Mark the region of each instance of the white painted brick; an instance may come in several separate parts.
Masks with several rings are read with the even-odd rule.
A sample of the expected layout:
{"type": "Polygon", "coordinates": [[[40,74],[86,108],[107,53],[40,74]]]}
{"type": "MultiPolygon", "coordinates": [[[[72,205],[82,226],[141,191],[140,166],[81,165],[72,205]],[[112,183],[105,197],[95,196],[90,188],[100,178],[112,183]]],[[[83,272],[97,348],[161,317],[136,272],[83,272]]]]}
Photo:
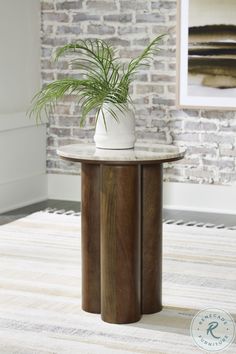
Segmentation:
{"type": "MultiPolygon", "coordinates": [[[[137,81],[131,88],[133,100],[136,107],[136,128],[138,140],[153,142],[170,143],[187,147],[188,151],[184,160],[165,166],[164,173],[165,180],[178,182],[230,184],[236,182],[236,112],[229,111],[186,109],[178,110],[175,105],[176,55],[175,45],[176,39],[176,0],[81,0],[43,0],[41,4],[42,32],[42,48],[41,55],[42,79],[43,83],[49,82],[54,79],[68,76],[78,77],[78,71],[69,69],[67,61],[62,59],[56,65],[51,62],[51,56],[56,47],[64,43],[72,41],[78,38],[103,38],[118,47],[118,55],[126,62],[140,54],[147,42],[164,31],[167,35],[160,44],[161,50],[155,58],[150,69],[141,71],[137,76],[137,81]]],[[[57,147],[79,141],[92,142],[94,131],[94,114],[90,115],[83,130],[79,126],[80,109],[75,103],[76,97],[66,96],[62,103],[57,105],[55,112],[51,115],[47,138],[48,148],[48,157],[47,168],[50,173],[78,174],[80,170],[79,165],[59,160],[55,152],[57,147]]]]}

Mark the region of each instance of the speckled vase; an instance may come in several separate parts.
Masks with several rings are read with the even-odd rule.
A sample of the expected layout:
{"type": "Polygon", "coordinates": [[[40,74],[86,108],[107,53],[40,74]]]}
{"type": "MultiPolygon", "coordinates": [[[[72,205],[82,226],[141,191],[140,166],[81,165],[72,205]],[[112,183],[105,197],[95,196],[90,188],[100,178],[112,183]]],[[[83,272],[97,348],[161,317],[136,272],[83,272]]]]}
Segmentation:
{"type": "Polygon", "coordinates": [[[108,105],[104,104],[103,109],[106,125],[105,125],[103,115],[101,111],[99,114],[96,127],[94,138],[95,143],[97,148],[104,149],[133,149],[136,138],[135,135],[135,118],[134,111],[130,108],[126,107],[128,108],[122,113],[119,108],[113,104],[109,106],[116,115],[118,119],[116,120],[113,116],[108,109],[108,105]]]}

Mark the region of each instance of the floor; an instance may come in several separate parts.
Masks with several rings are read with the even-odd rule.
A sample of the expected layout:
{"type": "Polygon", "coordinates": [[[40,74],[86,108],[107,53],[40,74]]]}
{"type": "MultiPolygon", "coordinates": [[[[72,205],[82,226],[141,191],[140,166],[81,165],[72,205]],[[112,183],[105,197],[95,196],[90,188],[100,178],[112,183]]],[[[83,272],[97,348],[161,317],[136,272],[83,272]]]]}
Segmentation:
{"type": "Polygon", "coordinates": [[[5,224],[35,212],[46,209],[47,208],[52,208],[69,210],[73,210],[77,212],[80,211],[80,203],[78,202],[59,200],[45,200],[45,201],[37,203],[24,207],[0,214],[0,225],[5,224]]]}
{"type": "Polygon", "coordinates": [[[164,218],[179,220],[180,219],[186,222],[187,221],[193,221],[207,223],[211,223],[216,225],[223,224],[227,227],[236,226],[236,215],[226,214],[209,213],[203,212],[194,212],[178,210],[164,210],[164,218]]]}
{"type": "MultiPolygon", "coordinates": [[[[61,215],[45,213],[39,213],[0,227],[0,305],[0,354],[152,354],[204,354],[204,351],[197,348],[190,333],[191,320],[198,311],[208,308],[228,311],[236,320],[236,303],[235,266],[236,240],[234,231],[180,226],[164,224],[163,253],[163,311],[153,314],[143,315],[139,322],[123,325],[108,324],[102,321],[100,314],[89,313],[81,310],[81,260],[80,217],[72,215],[61,215]]],[[[236,354],[236,343],[221,353],[236,354]]],[[[207,335],[203,325],[199,328],[201,335],[207,335]]],[[[232,321],[227,324],[227,329],[234,327],[232,321]]],[[[223,328],[219,333],[225,334],[223,328]]]]}
{"type": "MultiPolygon", "coordinates": [[[[169,219],[182,220],[185,222],[191,221],[207,223],[217,224],[223,224],[228,227],[232,226],[236,226],[236,215],[210,213],[194,212],[174,210],[164,210],[163,215],[164,219],[169,219]]],[[[21,218],[34,212],[48,208],[48,207],[53,208],[69,210],[80,211],[80,203],[78,202],[58,200],[45,200],[45,201],[4,213],[0,215],[0,225],[8,223],[17,219],[21,218]]]]}

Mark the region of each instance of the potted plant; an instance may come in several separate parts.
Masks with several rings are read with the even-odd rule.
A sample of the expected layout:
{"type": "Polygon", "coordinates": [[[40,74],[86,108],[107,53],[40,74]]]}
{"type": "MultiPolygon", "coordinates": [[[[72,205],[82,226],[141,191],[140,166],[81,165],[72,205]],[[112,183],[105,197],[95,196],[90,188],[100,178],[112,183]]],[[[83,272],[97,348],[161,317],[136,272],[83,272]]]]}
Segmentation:
{"type": "Polygon", "coordinates": [[[89,39],[83,40],[81,39],[74,43],[68,44],[58,49],[55,54],[55,62],[64,55],[69,54],[74,54],[69,59],[69,64],[80,71],[82,75],[82,79],[70,78],[66,78],[54,81],[44,86],[33,98],[30,115],[35,115],[37,121],[41,119],[42,111],[45,111],[48,115],[48,109],[53,108],[54,104],[65,95],[70,94],[76,94],[78,98],[78,103],[81,107],[81,119],[80,124],[83,126],[88,115],[91,111],[95,111],[95,118],[96,126],[94,139],[97,148],[114,149],[126,149],[134,147],[135,139],[135,117],[131,98],[129,94],[129,88],[139,68],[150,65],[150,60],[159,48],[157,46],[163,36],[162,34],[153,40],[143,51],[138,57],[133,59],[126,65],[119,61],[115,49],[103,40],[97,39],[93,40],[89,39]]]}

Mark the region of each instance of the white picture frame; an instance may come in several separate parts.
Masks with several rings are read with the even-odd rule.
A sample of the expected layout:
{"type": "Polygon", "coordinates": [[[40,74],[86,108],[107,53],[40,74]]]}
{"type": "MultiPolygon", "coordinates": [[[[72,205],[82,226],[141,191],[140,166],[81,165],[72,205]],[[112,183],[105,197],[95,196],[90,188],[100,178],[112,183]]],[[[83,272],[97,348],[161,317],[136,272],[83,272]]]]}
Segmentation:
{"type": "MultiPolygon", "coordinates": [[[[230,81],[230,85],[234,85],[234,80],[236,84],[236,76],[227,78],[225,75],[221,76],[217,75],[204,75],[197,73],[191,74],[192,66],[193,60],[199,60],[203,56],[188,54],[194,52],[191,46],[196,46],[198,51],[209,48],[211,43],[222,51],[222,45],[226,43],[233,48],[230,49],[235,52],[235,59],[232,55],[231,62],[235,60],[235,73],[236,71],[236,0],[178,0],[177,21],[177,95],[176,99],[177,107],[182,108],[192,108],[227,109],[231,110],[236,108],[236,87],[209,87],[202,83],[193,84],[191,80],[205,80],[210,78],[214,85],[218,83],[230,81]],[[227,39],[225,35],[212,37],[217,39],[216,42],[207,42],[206,38],[211,38],[212,33],[208,29],[211,29],[219,31],[220,23],[225,16],[226,29],[235,25],[235,45],[232,38],[227,39]],[[201,28],[201,31],[207,29],[209,32],[203,34],[205,43],[201,43],[203,49],[196,43],[192,43],[192,37],[188,37],[193,33],[193,29],[201,28]],[[212,14],[209,13],[212,5],[212,14]],[[219,13],[217,16],[217,10],[219,13]],[[225,81],[222,78],[224,77],[225,81]]],[[[226,54],[218,55],[212,55],[212,52],[210,56],[205,55],[204,60],[209,60],[208,67],[210,67],[209,63],[214,65],[220,56],[222,61],[224,61],[224,71],[228,68],[228,58],[226,54]]],[[[198,42],[200,38],[195,36],[198,42]]],[[[215,53],[215,47],[213,47],[213,53],[215,53]]]]}

